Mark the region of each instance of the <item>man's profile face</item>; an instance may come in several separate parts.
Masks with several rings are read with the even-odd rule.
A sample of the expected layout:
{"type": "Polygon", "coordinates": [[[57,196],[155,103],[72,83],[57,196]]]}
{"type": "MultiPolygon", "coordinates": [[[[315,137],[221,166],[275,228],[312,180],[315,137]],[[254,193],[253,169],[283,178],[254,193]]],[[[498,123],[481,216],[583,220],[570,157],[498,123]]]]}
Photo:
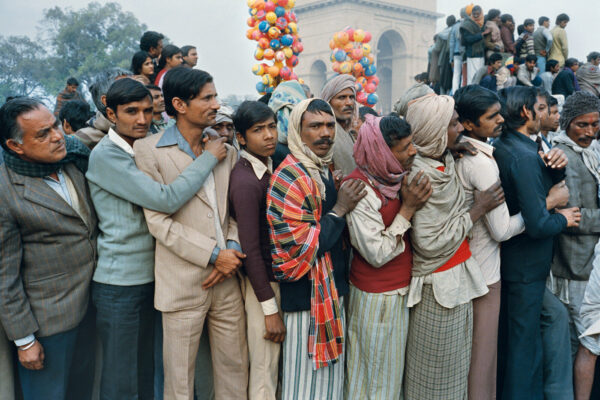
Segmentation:
{"type": "Polygon", "coordinates": [[[465,132],[471,137],[484,141],[488,138],[497,138],[501,133],[504,120],[500,113],[501,107],[500,103],[495,103],[487,109],[485,113],[480,116],[477,124],[468,120],[463,122],[465,132]]]}
{"type": "Polygon", "coordinates": [[[558,64],[556,65],[550,69],[551,73],[555,74],[559,72],[560,68],[560,67],[558,64]]]}
{"type": "Polygon", "coordinates": [[[600,57],[596,57],[598,58],[595,58],[591,60],[591,64],[595,65],[596,66],[600,65],[600,57]]]}
{"type": "Polygon", "coordinates": [[[390,149],[395,158],[399,161],[405,171],[408,171],[411,167],[415,158],[417,151],[413,143],[413,134],[399,140],[395,141],[393,145],[390,149]]]}
{"type": "Polygon", "coordinates": [[[55,163],[63,159],[67,153],[63,134],[59,128],[60,123],[54,115],[43,105],[33,110],[24,113],[17,117],[16,121],[23,133],[22,143],[18,143],[11,139],[6,142],[7,146],[13,151],[22,159],[26,161],[38,163],[55,163]]]}
{"type": "Polygon", "coordinates": [[[526,61],[526,66],[528,70],[529,71],[533,71],[536,65],[536,61],[526,61]]]}
{"type": "Polygon", "coordinates": [[[152,96],[153,112],[155,114],[161,113],[165,111],[165,105],[164,96],[161,90],[154,89],[150,89],[150,92],[152,96]]]}
{"type": "Polygon", "coordinates": [[[452,117],[448,126],[447,132],[448,138],[447,144],[447,148],[453,149],[456,144],[460,141],[460,138],[464,129],[463,125],[459,122],[458,117],[458,113],[454,109],[452,117]]]}
{"type": "Polygon", "coordinates": [[[534,32],[535,25],[534,24],[530,24],[525,26],[525,30],[530,33],[534,32]]]}
{"type": "Polygon", "coordinates": [[[201,89],[198,95],[186,103],[182,101],[178,98],[174,98],[173,101],[178,100],[181,102],[182,110],[178,110],[178,114],[177,119],[181,118],[185,119],[191,124],[195,125],[204,129],[205,128],[213,126],[216,121],[217,112],[220,107],[215,86],[213,82],[207,82],[201,89]]]}
{"type": "Polygon", "coordinates": [[[498,60],[492,64],[492,67],[494,71],[498,71],[502,66],[502,60],[498,60]]]}
{"type": "Polygon", "coordinates": [[[550,22],[551,21],[548,20],[544,21],[542,25],[547,28],[549,28],[550,24],[550,22]]]}
{"type": "Polygon", "coordinates": [[[564,29],[564,27],[565,29],[568,23],[568,21],[561,21],[559,25],[560,25],[560,27],[564,29]]]}
{"type": "Polygon", "coordinates": [[[548,117],[548,110],[547,101],[545,96],[538,96],[536,102],[534,106],[535,116],[529,122],[529,134],[537,134],[541,129],[541,125],[542,119],[548,117]]]}
{"type": "Polygon", "coordinates": [[[579,64],[578,63],[574,64],[571,68],[571,69],[573,72],[577,72],[577,71],[579,68],[579,64]]]}
{"type": "Polygon", "coordinates": [[[541,131],[557,131],[559,127],[560,114],[558,109],[558,105],[554,105],[550,107],[549,106],[549,110],[548,114],[542,117],[541,126],[541,131]]]}
{"type": "Polygon", "coordinates": [[[225,137],[227,143],[232,144],[235,131],[233,123],[228,121],[224,121],[219,123],[212,126],[213,129],[218,133],[220,137],[225,137]]]}
{"type": "Polygon", "coordinates": [[[514,21],[510,20],[509,20],[504,23],[504,24],[510,31],[514,31],[515,25],[514,26],[514,21]]]}
{"type": "Polygon", "coordinates": [[[600,128],[600,112],[593,112],[591,113],[583,114],[578,116],[571,121],[566,132],[568,137],[580,146],[580,147],[585,148],[589,147],[596,136],[600,128]]]}
{"type": "Polygon", "coordinates": [[[309,149],[319,157],[325,157],[333,145],[335,136],[335,117],[325,112],[316,112],[316,113],[305,111],[301,118],[300,135],[302,142],[307,145],[309,149]]]}
{"type": "Polygon", "coordinates": [[[159,57],[162,51],[163,47],[163,41],[161,38],[158,42],[156,47],[150,47],[148,53],[152,58],[156,58],[159,57]]]}
{"type": "Polygon", "coordinates": [[[353,117],[355,108],[355,94],[354,90],[350,88],[346,88],[340,92],[335,95],[329,102],[333,110],[335,115],[335,119],[342,121],[348,121],[353,117]]]}
{"type": "Polygon", "coordinates": [[[184,57],[183,58],[187,65],[194,67],[197,65],[198,58],[198,54],[196,49],[195,48],[188,50],[188,55],[184,57]]]}
{"type": "Polygon", "coordinates": [[[66,91],[69,93],[73,93],[77,91],[78,87],[78,85],[67,85],[66,87],[66,91]]]}
{"type": "Polygon", "coordinates": [[[115,124],[115,129],[118,134],[126,137],[134,141],[138,139],[143,138],[147,135],[152,120],[153,110],[153,101],[147,96],[145,99],[117,106],[116,111],[108,107],[107,112],[108,119],[115,124]]]}

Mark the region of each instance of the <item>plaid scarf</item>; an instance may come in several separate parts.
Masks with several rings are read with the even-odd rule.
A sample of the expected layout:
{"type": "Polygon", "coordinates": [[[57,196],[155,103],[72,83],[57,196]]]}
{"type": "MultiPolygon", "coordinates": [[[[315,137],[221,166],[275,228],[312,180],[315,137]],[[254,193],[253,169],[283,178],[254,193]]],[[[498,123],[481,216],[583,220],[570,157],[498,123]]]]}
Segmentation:
{"type": "Polygon", "coordinates": [[[311,283],[311,303],[308,348],[308,356],[313,360],[315,370],[337,362],[342,353],[344,340],[338,295],[334,280],[330,253],[326,251],[322,257],[316,257],[319,244],[320,222],[322,210],[321,198],[315,182],[306,170],[293,155],[288,155],[271,178],[271,184],[267,196],[267,217],[270,227],[274,277],[280,281],[296,281],[307,274],[311,283]]]}
{"type": "Polygon", "coordinates": [[[8,168],[21,175],[32,177],[44,177],[56,172],[61,168],[70,163],[74,163],[81,172],[85,174],[87,170],[90,151],[80,140],[70,136],[64,136],[65,143],[67,154],[63,159],[55,163],[37,163],[26,161],[17,156],[14,152],[5,148],[2,155],[8,168]]]}

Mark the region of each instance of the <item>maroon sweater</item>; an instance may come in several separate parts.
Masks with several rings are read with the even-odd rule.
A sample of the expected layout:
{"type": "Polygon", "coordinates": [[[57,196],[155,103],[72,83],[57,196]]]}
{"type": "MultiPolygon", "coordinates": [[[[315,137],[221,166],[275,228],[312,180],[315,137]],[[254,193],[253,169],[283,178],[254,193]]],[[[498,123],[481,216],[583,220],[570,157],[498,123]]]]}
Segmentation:
{"type": "Polygon", "coordinates": [[[268,224],[266,216],[266,196],[271,175],[267,171],[259,181],[249,161],[241,157],[231,172],[229,192],[230,208],[231,215],[237,220],[240,243],[243,251],[247,256],[244,262],[244,268],[259,302],[265,301],[275,297],[274,293],[270,285],[270,281],[275,281],[273,274],[268,224]]]}

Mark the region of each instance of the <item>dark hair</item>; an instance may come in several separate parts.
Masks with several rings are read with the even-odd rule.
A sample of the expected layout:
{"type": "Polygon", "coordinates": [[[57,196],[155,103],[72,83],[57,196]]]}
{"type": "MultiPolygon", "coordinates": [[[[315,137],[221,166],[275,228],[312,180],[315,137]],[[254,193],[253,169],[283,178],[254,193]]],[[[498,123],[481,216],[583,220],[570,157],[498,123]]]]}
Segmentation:
{"type": "Polygon", "coordinates": [[[271,97],[273,93],[274,92],[269,92],[271,93],[267,93],[259,98],[258,101],[265,103],[263,104],[268,104],[271,97]]]}
{"type": "Polygon", "coordinates": [[[399,117],[395,115],[389,115],[382,118],[379,123],[379,127],[381,131],[383,137],[386,143],[390,148],[394,146],[396,142],[405,138],[411,135],[411,126],[406,120],[399,117]]]}
{"type": "Polygon", "coordinates": [[[500,10],[496,9],[490,9],[487,14],[486,19],[486,21],[492,20],[497,17],[500,16],[501,12],[500,10]]]}
{"type": "Polygon", "coordinates": [[[549,104],[551,98],[553,98],[553,97],[545,88],[541,87],[535,87],[536,91],[538,97],[544,97],[546,101],[547,104],[549,104]]]}
{"type": "Polygon", "coordinates": [[[305,111],[302,115],[301,120],[301,124],[304,119],[304,115],[308,112],[313,113],[324,113],[328,114],[332,116],[334,115],[331,107],[328,103],[321,99],[315,97],[308,105],[305,111]]]}
{"type": "Polygon", "coordinates": [[[456,22],[456,17],[453,15],[449,15],[446,19],[446,23],[448,27],[449,27],[453,26],[456,22]]]}
{"type": "Polygon", "coordinates": [[[69,77],[71,78],[68,78],[66,84],[70,86],[79,86],[79,83],[77,79],[73,77],[69,77]]]}
{"type": "Polygon", "coordinates": [[[525,19],[523,23],[524,26],[535,25],[535,21],[533,19],[529,18],[527,19],[525,19]]]}
{"type": "Polygon", "coordinates": [[[481,6],[477,5],[475,5],[472,9],[471,14],[471,16],[473,12],[477,11],[482,12],[482,10],[481,6]]]}
{"type": "Polygon", "coordinates": [[[131,76],[131,72],[122,68],[114,67],[100,73],[93,79],[92,83],[89,87],[90,93],[95,106],[102,114],[106,116],[105,106],[102,102],[102,96],[106,95],[111,85],[119,78],[125,76],[131,76]]]}
{"type": "Polygon", "coordinates": [[[570,20],[569,16],[567,14],[563,13],[562,13],[558,15],[556,19],[556,25],[558,25],[562,22],[569,22],[570,20]]]}
{"type": "Polygon", "coordinates": [[[149,90],[157,90],[162,91],[162,89],[158,86],[151,84],[146,85],[144,86],[149,90]]]}
{"type": "Polygon", "coordinates": [[[505,127],[511,130],[516,130],[523,126],[528,120],[520,114],[524,107],[532,112],[534,119],[536,115],[534,108],[537,101],[537,93],[535,87],[514,86],[500,90],[501,98],[504,98],[504,102],[502,102],[502,115],[505,121],[505,127]]]}
{"type": "Polygon", "coordinates": [[[470,121],[479,127],[479,120],[482,115],[485,114],[490,107],[500,102],[498,95],[492,91],[479,85],[472,84],[458,89],[454,95],[455,104],[455,108],[458,114],[460,122],[466,121],[470,121]]]}
{"type": "Polygon", "coordinates": [[[184,57],[188,56],[189,51],[193,49],[196,49],[196,46],[188,45],[181,47],[182,56],[184,57]]]}
{"type": "Polygon", "coordinates": [[[498,61],[501,61],[503,57],[502,56],[500,53],[493,53],[489,56],[488,61],[488,65],[491,65],[498,61]]]}
{"type": "Polygon", "coordinates": [[[525,62],[524,58],[516,56],[513,59],[513,64],[523,64],[525,62]]]}
{"type": "Polygon", "coordinates": [[[538,23],[540,26],[544,24],[547,21],[549,21],[549,18],[545,16],[542,16],[538,18],[538,23]]]}
{"type": "Polygon", "coordinates": [[[591,62],[596,59],[600,58],[600,53],[595,51],[593,51],[587,55],[587,61],[590,62],[591,62]]]}
{"type": "Polygon", "coordinates": [[[258,101],[244,101],[237,109],[232,118],[235,129],[242,137],[246,138],[246,133],[249,128],[258,123],[266,121],[271,119],[275,121],[275,113],[265,104],[258,101]]]}
{"type": "Polygon", "coordinates": [[[35,99],[28,97],[18,97],[6,102],[0,109],[0,143],[7,151],[6,142],[7,140],[11,139],[17,142],[21,143],[23,138],[23,132],[17,120],[18,117],[23,114],[37,109],[44,106],[41,102],[35,99]]]}
{"type": "Polygon", "coordinates": [[[512,16],[513,15],[507,14],[503,14],[501,17],[501,22],[504,23],[509,22],[507,21],[512,21],[514,24],[514,20],[512,16]]]}
{"type": "Polygon", "coordinates": [[[579,64],[579,61],[575,58],[568,58],[565,62],[565,67],[569,67],[570,68],[574,66],[579,64]]]}
{"type": "Polygon", "coordinates": [[[133,56],[131,62],[131,71],[136,75],[140,75],[142,70],[142,67],[145,62],[148,58],[151,58],[149,54],[145,51],[137,51],[133,56]]]}
{"type": "Polygon", "coordinates": [[[213,82],[212,76],[208,73],[201,70],[182,67],[178,67],[169,70],[164,79],[162,88],[165,101],[165,106],[167,114],[174,117],[178,114],[172,104],[172,100],[176,97],[181,99],[186,103],[198,96],[204,86],[208,83],[213,82]]]}
{"type": "Polygon", "coordinates": [[[528,54],[525,58],[525,62],[528,62],[533,61],[537,62],[537,57],[533,54],[528,54]]]}
{"type": "Polygon", "coordinates": [[[113,83],[106,94],[106,106],[112,109],[116,114],[118,105],[123,105],[148,98],[152,99],[151,93],[149,91],[141,82],[128,78],[124,78],[113,83]]]}
{"type": "Polygon", "coordinates": [[[548,108],[550,108],[554,106],[558,106],[558,100],[553,96],[551,95],[547,97],[548,108]]]}
{"type": "Polygon", "coordinates": [[[140,49],[147,52],[152,48],[157,48],[160,40],[164,39],[164,35],[160,33],[153,31],[145,31],[140,40],[140,49]]]}
{"type": "Polygon", "coordinates": [[[547,61],[546,66],[545,68],[547,72],[550,72],[552,68],[553,68],[560,64],[559,63],[557,60],[551,59],[547,61]]]}
{"type": "Polygon", "coordinates": [[[360,120],[364,122],[365,121],[365,117],[368,113],[369,114],[376,116],[376,117],[379,116],[377,112],[373,109],[370,107],[365,106],[361,106],[358,110],[360,120]]]}
{"type": "Polygon", "coordinates": [[[162,50],[161,55],[158,66],[158,70],[160,71],[161,70],[165,67],[167,59],[170,58],[179,53],[181,53],[181,49],[175,45],[169,44],[165,46],[164,46],[162,50]]]}
{"type": "Polygon", "coordinates": [[[517,30],[518,35],[521,35],[525,30],[525,26],[523,24],[519,24],[521,25],[518,25],[517,30]]]}
{"type": "Polygon", "coordinates": [[[88,103],[80,100],[72,100],[67,102],[61,107],[58,118],[62,124],[66,120],[74,131],[76,131],[86,126],[86,122],[91,118],[91,114],[90,107],[88,103]]]}

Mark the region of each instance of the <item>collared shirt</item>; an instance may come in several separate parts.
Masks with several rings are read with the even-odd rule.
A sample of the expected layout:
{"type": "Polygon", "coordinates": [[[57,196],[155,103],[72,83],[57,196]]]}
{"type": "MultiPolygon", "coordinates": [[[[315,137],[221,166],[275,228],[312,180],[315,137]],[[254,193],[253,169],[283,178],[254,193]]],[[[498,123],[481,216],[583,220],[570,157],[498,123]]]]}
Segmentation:
{"type": "Polygon", "coordinates": [[[273,167],[273,163],[271,157],[268,157],[267,166],[263,162],[253,155],[242,149],[239,154],[239,155],[249,161],[257,178],[260,180],[267,171],[272,175],[273,167]]]}
{"type": "MultiPolygon", "coordinates": [[[[214,264],[221,249],[232,248],[241,251],[241,248],[237,242],[231,241],[225,242],[223,231],[220,222],[220,217],[216,195],[216,189],[213,171],[211,172],[203,185],[211,207],[213,211],[215,218],[213,218],[215,230],[215,238],[217,245],[213,250],[210,260],[210,264],[214,264]]],[[[163,147],[177,145],[179,149],[195,160],[196,156],[188,142],[182,135],[176,125],[171,129],[166,131],[158,142],[156,147],[163,147]]]]}
{"type": "Polygon", "coordinates": [[[67,185],[67,183],[64,175],[62,169],[59,169],[57,172],[58,181],[54,179],[49,176],[44,177],[43,181],[52,189],[66,202],[72,207],[72,202],[67,185]]]}
{"type": "Polygon", "coordinates": [[[530,135],[530,137],[534,142],[538,142],[538,137],[540,138],[541,142],[542,149],[545,155],[549,152],[552,147],[552,146],[548,139],[540,132],[538,134],[530,135]]]}
{"type": "Polygon", "coordinates": [[[108,132],[108,135],[111,141],[128,154],[134,157],[134,152],[132,147],[119,135],[111,128],[110,128],[108,132]]]}
{"type": "MultiPolygon", "coordinates": [[[[478,261],[483,275],[488,286],[500,280],[500,243],[524,231],[525,227],[521,212],[511,217],[505,202],[500,205],[487,213],[473,225],[472,238],[469,243],[474,258],[478,261]]],[[[457,174],[465,190],[465,201],[469,208],[474,202],[474,190],[482,191],[487,189],[500,180],[498,167],[493,156],[494,147],[486,143],[466,136],[463,139],[472,144],[479,152],[473,156],[466,156],[456,161],[457,174]]]]}

